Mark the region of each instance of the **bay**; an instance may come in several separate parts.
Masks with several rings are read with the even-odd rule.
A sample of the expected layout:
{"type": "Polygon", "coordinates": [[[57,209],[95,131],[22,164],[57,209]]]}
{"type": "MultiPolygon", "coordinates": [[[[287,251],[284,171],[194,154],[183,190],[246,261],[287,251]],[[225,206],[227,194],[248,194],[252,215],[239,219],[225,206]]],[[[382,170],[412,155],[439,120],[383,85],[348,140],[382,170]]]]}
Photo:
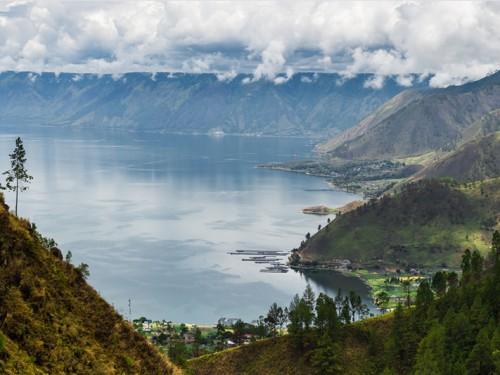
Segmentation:
{"type": "MultiPolygon", "coordinates": [[[[240,318],[250,321],[265,313],[272,302],[287,306],[295,293],[301,293],[308,282],[318,294],[321,290],[333,296],[338,288],[357,291],[368,302],[368,288],[358,279],[331,272],[303,274],[292,271],[282,274],[259,272],[264,267],[227,254],[236,249],[289,250],[297,246],[307,232],[314,233],[319,224],[325,225],[327,217],[306,215],[300,211],[307,206],[320,204],[337,207],[360,197],[331,189],[323,178],[256,168],[261,163],[311,158],[312,143],[310,139],[160,134],[83,129],[37,128],[19,130],[11,126],[3,126],[0,137],[0,171],[8,169],[8,154],[13,149],[15,136],[22,136],[27,150],[28,167],[34,178],[29,190],[21,194],[19,214],[35,222],[43,234],[56,240],[63,252],[72,251],[74,264],[84,262],[90,265],[90,283],[127,318],[143,316],[180,322],[213,324],[220,317],[240,318]]],[[[7,203],[13,205],[13,194],[6,193],[7,203]]]]}

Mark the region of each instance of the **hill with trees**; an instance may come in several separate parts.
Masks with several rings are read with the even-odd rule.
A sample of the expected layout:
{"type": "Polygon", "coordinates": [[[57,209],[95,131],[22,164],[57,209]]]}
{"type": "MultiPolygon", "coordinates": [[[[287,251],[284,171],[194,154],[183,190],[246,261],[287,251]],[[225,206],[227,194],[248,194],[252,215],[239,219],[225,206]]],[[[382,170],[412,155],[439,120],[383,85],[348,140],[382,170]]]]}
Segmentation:
{"type": "Polygon", "coordinates": [[[420,280],[414,300],[408,299],[405,306],[398,305],[392,313],[352,323],[345,312],[345,305],[322,294],[315,301],[307,291],[302,298],[296,296],[290,305],[288,335],[201,357],[188,361],[190,373],[198,375],[221,374],[367,374],[420,374],[469,375],[498,374],[500,369],[500,234],[497,230],[493,236],[492,247],[485,258],[477,251],[465,251],[461,257],[461,281],[455,272],[438,272],[430,279],[420,280]]]}
{"type": "Polygon", "coordinates": [[[362,206],[339,216],[303,243],[296,253],[295,260],[303,264],[329,262],[334,259],[346,259],[370,267],[398,266],[433,267],[443,266],[456,267],[460,264],[460,255],[465,248],[476,249],[483,253],[487,251],[491,231],[499,226],[500,200],[500,178],[458,185],[455,181],[423,180],[403,186],[398,190],[379,199],[373,199],[362,206]]]}
{"type": "Polygon", "coordinates": [[[84,281],[88,275],[88,267],[84,263],[76,267],[70,263],[70,256],[65,259],[53,240],[45,238],[38,233],[34,225],[9,213],[2,196],[0,196],[0,373],[5,374],[167,374],[179,373],[177,369],[139,334],[107,303],[84,281]]]}
{"type": "Polygon", "coordinates": [[[345,131],[319,147],[319,149],[331,156],[349,159],[388,159],[403,158],[439,150],[449,151],[476,135],[483,135],[491,129],[497,129],[497,111],[500,107],[500,71],[492,75],[475,82],[441,89],[411,90],[403,92],[385,103],[374,112],[363,119],[355,126],[345,131]]]}

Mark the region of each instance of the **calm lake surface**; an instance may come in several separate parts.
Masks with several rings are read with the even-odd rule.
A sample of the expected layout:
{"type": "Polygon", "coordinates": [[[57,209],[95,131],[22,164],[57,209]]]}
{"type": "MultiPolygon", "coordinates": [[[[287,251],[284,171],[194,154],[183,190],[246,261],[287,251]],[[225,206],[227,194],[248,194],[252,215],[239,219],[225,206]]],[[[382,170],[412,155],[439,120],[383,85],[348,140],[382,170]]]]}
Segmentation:
{"type": "MultiPolygon", "coordinates": [[[[320,204],[336,207],[358,198],[351,194],[332,190],[322,178],[255,168],[258,163],[306,158],[311,155],[312,143],[307,139],[195,136],[64,130],[51,128],[18,131],[4,126],[0,138],[0,172],[8,168],[8,155],[13,149],[15,136],[23,137],[28,156],[28,167],[34,179],[29,191],[21,194],[19,214],[36,223],[43,234],[56,240],[64,253],[71,249],[74,263],[86,262],[90,267],[90,283],[128,319],[128,299],[131,299],[133,317],[144,316],[181,322],[212,323],[222,316],[240,318],[250,321],[265,313],[272,301],[287,306],[295,293],[301,293],[308,282],[318,291],[325,291],[333,296],[339,287],[345,290],[355,290],[366,298],[368,290],[360,280],[331,272],[323,272],[304,275],[291,271],[286,274],[274,274],[258,272],[263,267],[226,253],[236,249],[289,250],[298,245],[308,231],[313,233],[319,224],[325,225],[327,217],[303,215],[300,210],[306,206],[320,204]]],[[[6,193],[7,203],[13,207],[13,193],[6,193]]]]}

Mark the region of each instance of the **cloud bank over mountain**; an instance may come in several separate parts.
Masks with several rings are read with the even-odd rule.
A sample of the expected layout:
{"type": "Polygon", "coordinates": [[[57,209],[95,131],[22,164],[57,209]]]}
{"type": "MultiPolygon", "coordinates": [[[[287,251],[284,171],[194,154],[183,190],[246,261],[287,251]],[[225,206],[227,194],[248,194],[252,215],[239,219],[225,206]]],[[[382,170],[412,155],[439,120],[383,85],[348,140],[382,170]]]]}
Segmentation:
{"type": "Polygon", "coordinates": [[[253,80],[268,79],[281,84],[298,71],[336,72],[348,78],[361,73],[374,73],[377,77],[366,83],[369,88],[382,87],[386,76],[396,75],[401,86],[410,86],[418,76],[431,76],[431,86],[445,86],[479,78],[500,68],[500,2],[417,2],[241,1],[104,1],[24,1],[0,2],[0,70],[110,73],[117,74],[134,71],[180,71],[193,73],[214,72],[223,80],[229,80],[239,72],[253,73],[253,80]]]}

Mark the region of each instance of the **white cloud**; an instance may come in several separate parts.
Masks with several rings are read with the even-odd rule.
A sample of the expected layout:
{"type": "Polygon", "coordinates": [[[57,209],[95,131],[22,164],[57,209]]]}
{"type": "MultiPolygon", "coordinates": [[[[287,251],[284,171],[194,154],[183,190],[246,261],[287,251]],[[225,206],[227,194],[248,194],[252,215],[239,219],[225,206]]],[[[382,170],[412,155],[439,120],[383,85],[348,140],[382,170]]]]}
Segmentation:
{"type": "Polygon", "coordinates": [[[374,75],[366,80],[364,83],[364,87],[367,88],[375,89],[376,90],[381,89],[384,85],[385,77],[381,75],[374,75]]]}
{"type": "Polygon", "coordinates": [[[230,70],[228,71],[222,72],[218,72],[217,71],[216,76],[219,81],[224,81],[229,82],[233,80],[237,75],[237,72],[234,70],[230,70]]]}
{"type": "Polygon", "coordinates": [[[285,82],[297,71],[336,71],[348,78],[360,73],[373,73],[377,77],[366,83],[373,88],[384,81],[381,77],[395,74],[400,85],[411,85],[415,75],[434,75],[429,82],[435,86],[443,86],[481,77],[500,68],[500,6],[497,2],[465,1],[454,2],[378,1],[354,2],[312,1],[177,1],[99,2],[38,0],[18,1],[0,2],[0,70],[61,71],[121,74],[130,71],[162,72],[167,71],[216,72],[220,78],[230,77],[236,72],[254,73],[254,79],[268,79],[278,84],[285,82]]]}

